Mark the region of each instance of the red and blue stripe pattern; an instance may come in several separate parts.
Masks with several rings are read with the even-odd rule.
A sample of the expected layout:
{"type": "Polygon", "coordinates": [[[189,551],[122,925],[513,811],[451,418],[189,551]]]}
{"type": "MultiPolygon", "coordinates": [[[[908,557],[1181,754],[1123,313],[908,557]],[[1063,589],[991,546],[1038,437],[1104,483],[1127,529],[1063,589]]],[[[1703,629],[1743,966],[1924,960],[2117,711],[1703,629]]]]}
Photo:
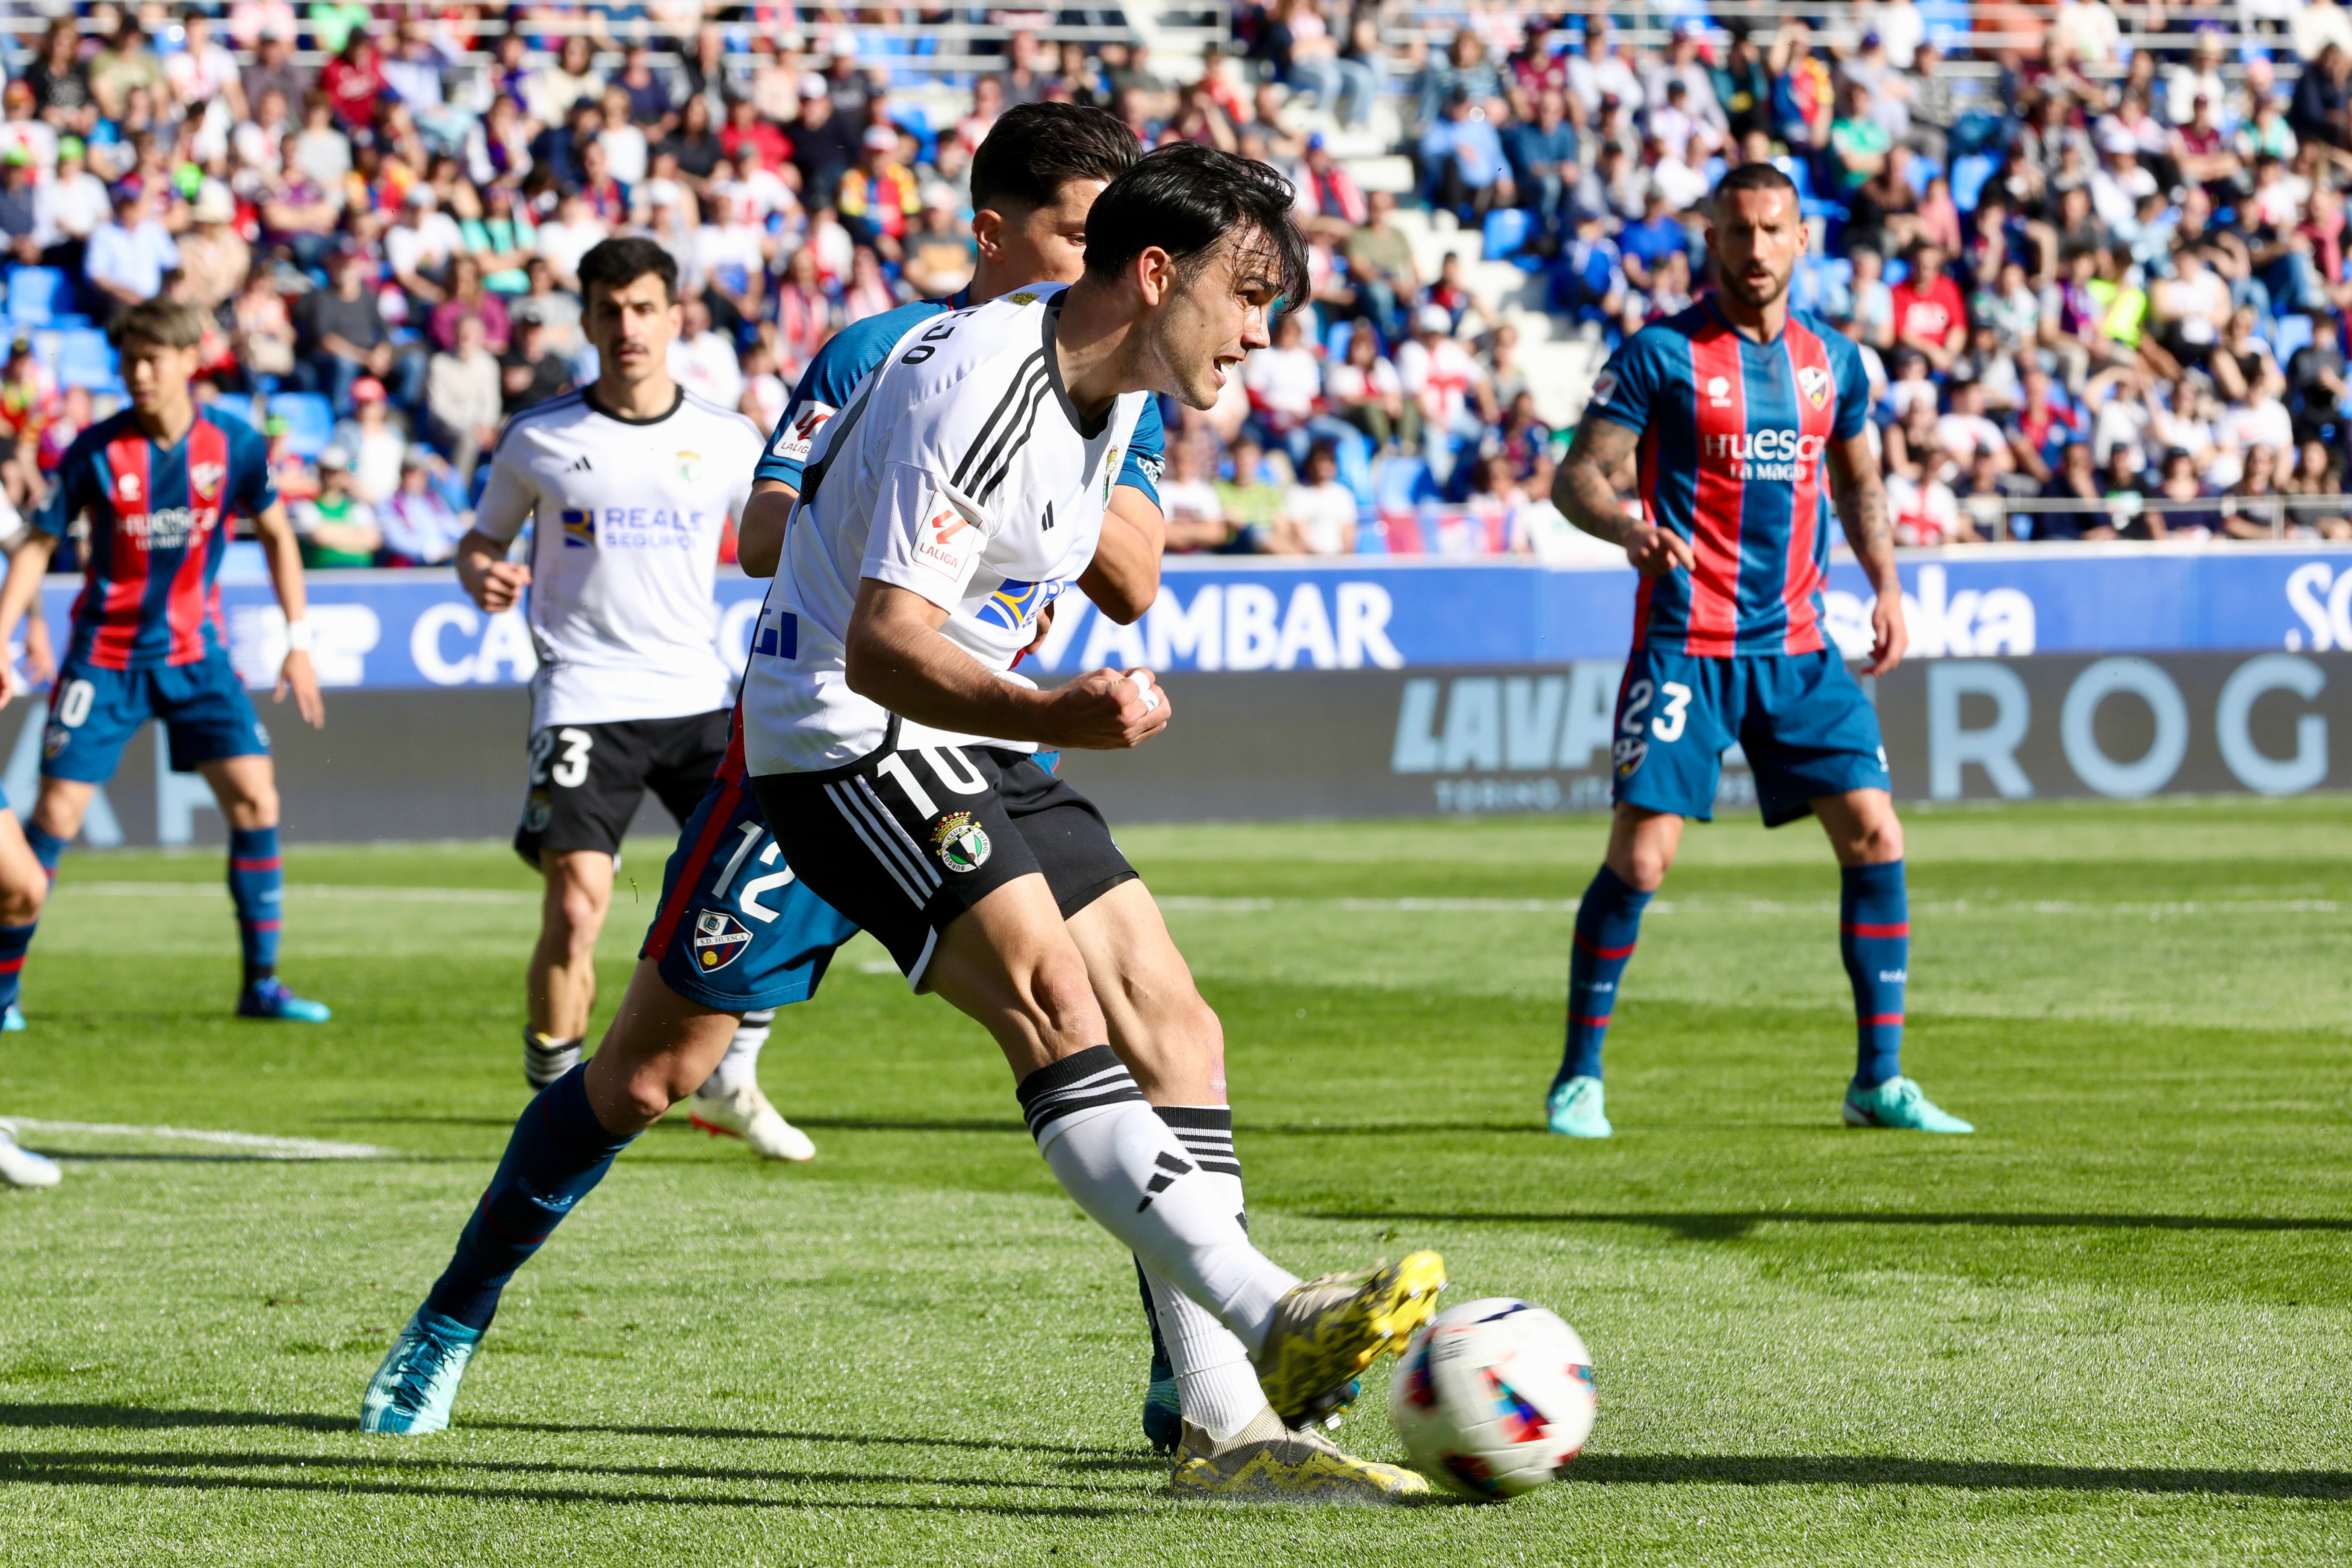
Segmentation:
{"type": "Polygon", "coordinates": [[[277,501],[262,437],[240,426],[215,424],[200,413],[179,441],[166,447],[150,440],[128,410],[89,427],[71,446],[35,526],[61,539],[78,516],[89,520],[85,588],[73,607],[70,657],[110,670],[193,664],[225,647],[215,583],[234,516],[256,517],[277,501]]]}
{"type": "Polygon", "coordinates": [[[1780,339],[1760,344],[1735,331],[1711,298],[1635,335],[1616,355],[1595,392],[1593,413],[1640,431],[1638,488],[1645,519],[1690,541],[1696,563],[1665,578],[1643,578],[1637,604],[1635,644],[1704,657],[1817,652],[1825,646],[1820,620],[1828,552],[1830,503],[1822,463],[1828,443],[1859,435],[1867,406],[1867,384],[1858,353],[1847,340],[1802,312],[1792,312],[1780,339]]]}

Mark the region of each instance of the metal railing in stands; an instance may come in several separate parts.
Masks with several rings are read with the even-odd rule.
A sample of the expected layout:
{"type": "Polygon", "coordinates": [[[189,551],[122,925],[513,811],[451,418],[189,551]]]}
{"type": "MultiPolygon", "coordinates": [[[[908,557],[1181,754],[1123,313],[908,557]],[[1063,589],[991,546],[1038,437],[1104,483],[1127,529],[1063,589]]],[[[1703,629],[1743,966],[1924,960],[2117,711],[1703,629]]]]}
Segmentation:
{"type": "Polygon", "coordinates": [[[2217,496],[2178,500],[2156,496],[2120,495],[2095,500],[1970,496],[1958,498],[1960,511],[1981,528],[1990,528],[1992,542],[2011,542],[2016,537],[2008,519],[2020,515],[2077,515],[2100,517],[2120,530],[2145,515],[2192,514],[2226,521],[2242,518],[2266,525],[2272,540],[2284,540],[2289,523],[2352,518],[2352,495],[2271,495],[2262,496],[2217,496]]]}

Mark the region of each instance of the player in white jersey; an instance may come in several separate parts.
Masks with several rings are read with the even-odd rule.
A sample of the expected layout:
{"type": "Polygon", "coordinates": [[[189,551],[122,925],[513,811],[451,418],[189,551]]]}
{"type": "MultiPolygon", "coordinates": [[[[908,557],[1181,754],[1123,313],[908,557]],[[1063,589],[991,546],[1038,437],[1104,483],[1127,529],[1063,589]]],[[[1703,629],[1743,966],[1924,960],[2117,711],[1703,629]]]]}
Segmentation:
{"type": "MultiPolygon", "coordinates": [[[[1422,1489],[1417,1476],[1355,1459],[1285,1427],[1325,1410],[1362,1368],[1428,1315],[1444,1272],[1433,1252],[1357,1275],[1301,1282],[1250,1246],[1230,1142],[1220,1024],[1197,993],[1154,905],[1091,803],[1033,760],[1039,747],[1127,748],[1159,732],[1171,709],[1148,671],[1096,671],[1048,694],[1012,672],[1042,609],[1089,566],[1123,448],[1145,395],[1164,392],[1205,411],[1250,349],[1264,346],[1278,300],[1303,296],[1307,268],[1286,183],[1262,164],[1181,143],[1150,153],[1108,188],[1089,213],[1086,271],[1067,289],[1036,287],[911,329],[816,437],[746,674],[741,703],[746,762],[769,826],[803,885],[884,942],[916,991],[936,991],[991,1030],[1008,1059],[1032,1133],[1065,1191],[1141,1259],[1174,1360],[1184,1422],[1173,1486],[1193,1495],[1395,1498],[1422,1489]]],[[[630,1118],[656,1110],[659,1072],[626,1077],[630,1118]]]]}
{"type": "MultiPolygon", "coordinates": [[[[727,523],[740,514],[765,438],[751,421],[679,387],[667,371],[666,349],[679,331],[676,260],[648,239],[600,242],[580,262],[585,327],[600,355],[596,383],[515,416],[499,438],[474,529],[457,547],[458,576],[483,610],[501,613],[527,597],[539,668],[533,680],[529,790],[514,847],[545,877],[541,932],[530,963],[524,1068],[533,1088],[543,1088],[576,1064],[594,999],[594,948],[609,907],[622,837],[649,788],[681,824],[698,805],[730,743],[731,672],[717,652],[713,579],[727,523]],[[527,521],[534,523],[528,559],[509,562],[509,550],[527,521]]],[[[697,1096],[697,1123],[743,1137],[769,1158],[808,1159],[815,1151],[761,1096],[749,1061],[736,1061],[724,1091],[697,1096]]],[[[772,1014],[746,1015],[732,1048],[755,1058],[772,1014]]]]}

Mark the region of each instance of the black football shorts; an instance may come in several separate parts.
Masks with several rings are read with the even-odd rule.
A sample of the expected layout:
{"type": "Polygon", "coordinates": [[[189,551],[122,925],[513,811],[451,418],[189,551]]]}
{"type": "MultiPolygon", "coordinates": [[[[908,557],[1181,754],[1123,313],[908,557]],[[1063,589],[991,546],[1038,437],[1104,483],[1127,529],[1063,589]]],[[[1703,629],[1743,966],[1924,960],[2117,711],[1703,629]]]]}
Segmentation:
{"type": "Polygon", "coordinates": [[[1043,873],[1066,921],[1136,873],[1117,847],[1099,811],[1072,786],[1046,771],[1026,753],[988,747],[933,745],[880,752],[845,767],[822,773],[766,774],[751,779],[771,831],[801,879],[825,902],[880,941],[918,991],[940,931],[996,889],[1028,873],[1043,873]]]}
{"type": "Polygon", "coordinates": [[[616,853],[647,789],[652,790],[681,826],[698,808],[729,748],[732,710],[720,710],[684,717],[543,727],[530,736],[529,789],[512,845],[524,861],[538,868],[541,850],[616,853]]]}

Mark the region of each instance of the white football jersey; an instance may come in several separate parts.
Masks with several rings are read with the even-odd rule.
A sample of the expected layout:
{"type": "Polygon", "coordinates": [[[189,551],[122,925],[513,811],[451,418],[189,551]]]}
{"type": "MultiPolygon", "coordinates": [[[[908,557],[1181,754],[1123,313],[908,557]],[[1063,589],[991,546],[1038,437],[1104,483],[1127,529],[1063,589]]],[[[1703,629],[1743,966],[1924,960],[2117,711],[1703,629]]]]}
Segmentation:
{"type": "Polygon", "coordinates": [[[636,421],[600,411],[583,389],[520,412],[509,421],[498,442],[475,525],[492,539],[510,542],[534,515],[529,618],[541,667],[533,681],[534,726],[682,717],[727,707],[732,671],[717,651],[714,582],[719,550],[728,519],[741,512],[764,440],[749,419],[683,389],[670,414],[636,421]]]}
{"type": "Polygon", "coordinates": [[[1039,611],[1077,579],[1093,559],[1108,499],[1147,393],[1122,395],[1097,423],[1087,424],[1068,398],[1054,343],[1062,289],[1043,285],[917,323],[860,385],[843,412],[818,431],[781,563],[755,633],[742,695],[746,759],[752,773],[819,772],[847,764],[887,748],[977,742],[1028,752],[1034,744],[935,731],[902,721],[847,688],[844,641],[862,578],[908,589],[950,613],[940,632],[991,670],[1027,686],[1010,668],[1034,637],[1039,611]]]}

